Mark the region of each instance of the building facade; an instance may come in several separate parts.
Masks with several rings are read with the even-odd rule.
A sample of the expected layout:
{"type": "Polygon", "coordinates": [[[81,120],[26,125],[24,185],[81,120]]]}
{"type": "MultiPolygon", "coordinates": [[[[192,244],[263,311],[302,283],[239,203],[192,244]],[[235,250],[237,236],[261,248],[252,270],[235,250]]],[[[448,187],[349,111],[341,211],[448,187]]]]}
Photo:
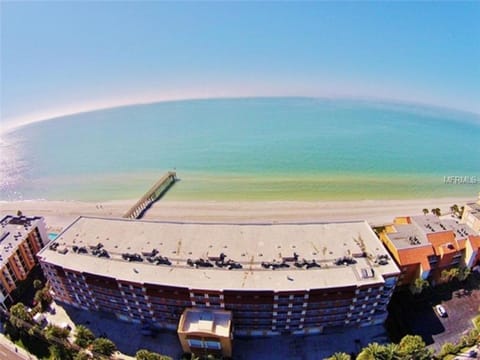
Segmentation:
{"type": "Polygon", "coordinates": [[[4,308],[13,302],[12,296],[12,292],[16,289],[19,282],[26,279],[30,272],[38,262],[36,255],[48,242],[48,237],[45,228],[44,218],[38,217],[14,216],[6,215],[0,222],[1,229],[0,246],[0,303],[4,308]]]}
{"type": "Polygon", "coordinates": [[[478,233],[480,233],[480,193],[477,201],[475,202],[471,202],[466,204],[464,208],[464,213],[463,211],[461,222],[466,224],[471,228],[478,233]]]}
{"type": "Polygon", "coordinates": [[[411,285],[418,279],[428,280],[434,284],[442,279],[442,271],[454,268],[467,267],[471,268],[477,264],[479,260],[480,238],[479,234],[467,225],[450,218],[442,219],[434,215],[426,215],[422,216],[400,217],[394,219],[393,224],[386,226],[384,231],[380,234],[380,238],[397,262],[401,270],[401,274],[399,278],[399,285],[411,285]]]}
{"type": "Polygon", "coordinates": [[[205,355],[212,354],[223,357],[232,358],[232,315],[231,311],[221,310],[210,310],[195,308],[197,309],[189,308],[184,311],[180,318],[177,332],[182,348],[185,353],[192,353],[205,355]]]}
{"type": "Polygon", "coordinates": [[[41,265],[55,293],[56,300],[84,309],[110,312],[123,320],[149,323],[160,328],[177,329],[182,314],[186,308],[231,311],[234,334],[255,336],[288,333],[317,333],[332,327],[365,326],[384,323],[387,315],[386,308],[396,284],[399,270],[367,223],[359,222],[316,224],[215,224],[154,222],[80,217],[39,254],[41,265]]]}

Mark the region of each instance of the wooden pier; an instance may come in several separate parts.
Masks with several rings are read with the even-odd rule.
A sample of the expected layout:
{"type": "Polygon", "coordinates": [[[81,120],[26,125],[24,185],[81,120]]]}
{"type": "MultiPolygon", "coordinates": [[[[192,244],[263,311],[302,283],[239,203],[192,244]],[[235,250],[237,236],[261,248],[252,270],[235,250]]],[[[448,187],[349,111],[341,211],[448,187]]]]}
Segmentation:
{"type": "Polygon", "coordinates": [[[176,172],[170,171],[164,175],[142,196],[123,216],[123,218],[134,219],[141,218],[145,210],[149,207],[165,193],[174,184],[177,179],[176,176],[176,172]]]}

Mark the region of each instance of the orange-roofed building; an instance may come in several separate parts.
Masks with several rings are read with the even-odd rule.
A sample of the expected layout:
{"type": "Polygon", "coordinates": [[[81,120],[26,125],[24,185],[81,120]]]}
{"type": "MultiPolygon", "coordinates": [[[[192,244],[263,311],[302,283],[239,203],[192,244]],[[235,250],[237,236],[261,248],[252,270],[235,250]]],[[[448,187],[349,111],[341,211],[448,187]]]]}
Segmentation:
{"type": "Polygon", "coordinates": [[[478,264],[480,260],[480,234],[465,223],[459,223],[453,219],[441,219],[434,215],[426,215],[422,216],[400,217],[394,219],[393,224],[386,226],[384,231],[380,234],[380,238],[397,262],[401,270],[401,274],[399,278],[399,285],[410,285],[418,278],[430,281],[434,284],[440,280],[442,271],[455,267],[465,266],[470,268],[478,264]]]}

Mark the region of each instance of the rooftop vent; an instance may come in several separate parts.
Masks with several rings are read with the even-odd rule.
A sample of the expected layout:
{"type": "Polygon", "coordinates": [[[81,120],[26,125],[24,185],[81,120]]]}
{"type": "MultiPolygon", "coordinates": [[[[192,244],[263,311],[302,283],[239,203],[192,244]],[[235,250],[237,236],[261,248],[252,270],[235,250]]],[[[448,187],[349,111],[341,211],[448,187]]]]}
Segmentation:
{"type": "Polygon", "coordinates": [[[160,256],[149,256],[146,258],[148,262],[153,263],[157,265],[171,265],[171,261],[166,257],[160,256]]]}
{"type": "Polygon", "coordinates": [[[131,262],[143,262],[143,259],[141,255],[137,253],[132,254],[128,253],[123,253],[122,256],[123,259],[128,261],[131,262]]]}
{"type": "Polygon", "coordinates": [[[57,252],[63,255],[65,255],[68,251],[69,250],[65,247],[61,247],[57,249],[57,252]]]}
{"type": "Polygon", "coordinates": [[[263,268],[268,269],[275,270],[281,268],[289,268],[290,266],[284,260],[282,263],[278,263],[274,260],[273,262],[262,262],[261,265],[263,268]]]}
{"type": "Polygon", "coordinates": [[[362,268],[361,270],[361,274],[363,279],[372,278],[375,276],[374,270],[371,268],[362,268]]]}
{"type": "Polygon", "coordinates": [[[390,259],[388,255],[384,254],[380,255],[378,255],[376,261],[374,262],[380,265],[386,265],[388,264],[390,259]]]}
{"type": "Polygon", "coordinates": [[[409,236],[408,240],[409,240],[410,245],[417,245],[421,244],[420,240],[415,236],[409,236]]]}
{"type": "Polygon", "coordinates": [[[154,248],[151,252],[142,252],[141,254],[146,257],[153,257],[157,255],[158,254],[158,250],[154,248]]]}
{"type": "Polygon", "coordinates": [[[334,264],[338,266],[343,265],[347,265],[356,264],[357,262],[353,257],[349,257],[345,256],[341,258],[339,258],[336,260],[335,260],[334,264]]]}
{"type": "Polygon", "coordinates": [[[302,259],[302,261],[296,261],[294,264],[295,267],[300,268],[304,268],[309,269],[318,267],[318,268],[322,266],[315,261],[317,260],[306,261],[308,260],[302,259]]]}
{"type": "Polygon", "coordinates": [[[214,265],[210,262],[207,260],[201,259],[201,258],[196,260],[188,259],[187,260],[187,264],[192,267],[198,268],[199,267],[213,267],[214,265]]]}
{"type": "Polygon", "coordinates": [[[84,253],[88,253],[88,252],[85,246],[80,247],[76,246],[73,246],[72,249],[74,253],[80,253],[78,254],[84,253]]]}

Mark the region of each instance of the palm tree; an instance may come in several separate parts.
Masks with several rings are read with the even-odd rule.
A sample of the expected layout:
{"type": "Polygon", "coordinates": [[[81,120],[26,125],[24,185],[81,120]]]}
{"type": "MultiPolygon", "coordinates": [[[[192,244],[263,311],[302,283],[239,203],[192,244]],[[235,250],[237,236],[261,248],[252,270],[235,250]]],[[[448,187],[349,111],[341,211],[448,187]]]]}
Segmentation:
{"type": "Polygon", "coordinates": [[[92,343],[92,351],[99,354],[107,356],[107,357],[112,355],[116,350],[116,346],[111,340],[104,338],[96,338],[92,343]]]}
{"type": "Polygon", "coordinates": [[[387,360],[394,360],[401,359],[401,357],[398,344],[390,343],[385,345],[384,346],[384,347],[382,359],[387,360]]]}
{"type": "Polygon", "coordinates": [[[333,355],[326,359],[327,360],[351,360],[351,356],[349,354],[342,352],[337,352],[333,354],[333,355]]]}
{"type": "Polygon", "coordinates": [[[82,325],[77,325],[76,328],[76,333],[75,344],[83,348],[85,348],[91,344],[95,338],[95,337],[91,330],[86,327],[82,325]]]}
{"type": "Polygon", "coordinates": [[[69,336],[70,330],[62,328],[58,326],[50,324],[45,330],[45,338],[50,341],[62,342],[66,340],[69,336]]]}
{"type": "Polygon", "coordinates": [[[362,350],[357,357],[357,360],[375,360],[380,359],[380,357],[383,352],[383,346],[375,342],[370,344],[366,347],[362,349],[362,350]]]}
{"type": "Polygon", "coordinates": [[[31,315],[27,310],[24,304],[20,302],[11,307],[10,310],[10,316],[9,320],[12,325],[17,328],[22,328],[29,323],[33,324],[33,320],[31,315]]]}

